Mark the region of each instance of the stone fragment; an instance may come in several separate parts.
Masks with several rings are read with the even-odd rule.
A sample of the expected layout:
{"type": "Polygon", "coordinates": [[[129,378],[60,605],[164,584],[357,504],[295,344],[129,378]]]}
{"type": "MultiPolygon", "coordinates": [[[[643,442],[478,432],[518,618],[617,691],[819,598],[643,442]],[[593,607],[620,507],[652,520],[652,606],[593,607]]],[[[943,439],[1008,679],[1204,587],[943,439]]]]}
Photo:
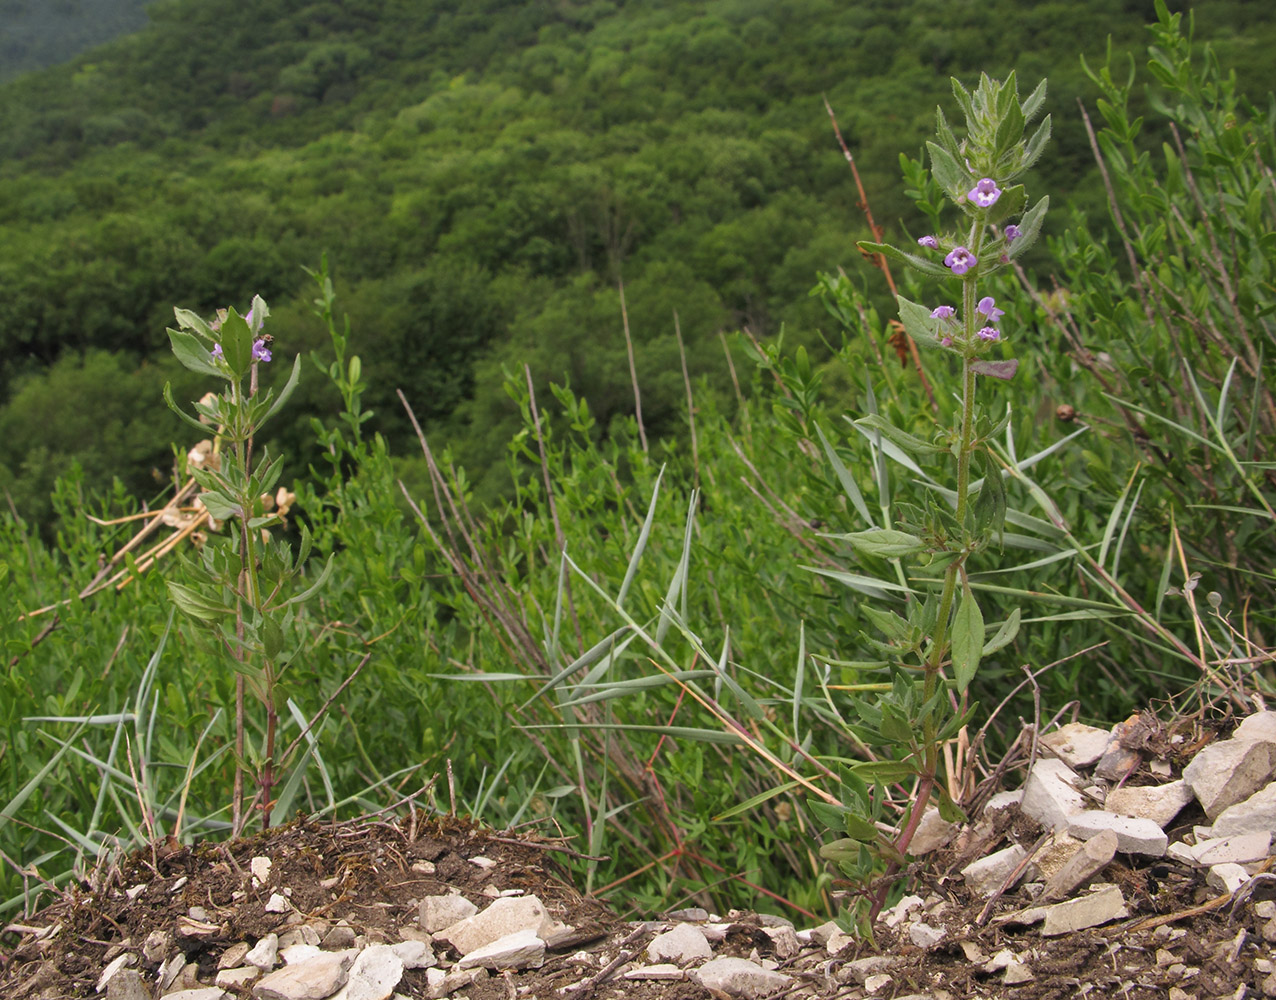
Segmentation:
{"type": "Polygon", "coordinates": [[[232,1000],[231,994],[219,987],[198,987],[200,988],[184,989],[176,992],[165,994],[163,1000],[232,1000]]]}
{"type": "Polygon", "coordinates": [[[680,923],[670,930],[655,937],[648,946],[646,954],[649,961],[653,963],[671,963],[682,966],[696,960],[712,958],[712,952],[705,936],[699,928],[690,924],[680,923]]]}
{"type": "Polygon", "coordinates": [[[1269,832],[1276,833],[1276,782],[1271,782],[1244,800],[1225,809],[1215,818],[1212,831],[1215,836],[1224,836],[1242,833],[1269,832]]]}
{"type": "Polygon", "coordinates": [[[1118,837],[1113,831],[1104,830],[1084,842],[1064,865],[1059,868],[1047,881],[1039,901],[1043,903],[1066,898],[1077,889],[1086,885],[1093,877],[1113,860],[1118,846],[1118,837]]]}
{"type": "Polygon", "coordinates": [[[1266,859],[1269,855],[1272,838],[1271,833],[1265,831],[1258,833],[1249,833],[1210,839],[1199,842],[1192,849],[1192,854],[1196,863],[1205,866],[1227,863],[1241,864],[1266,859]]]}
{"type": "Polygon", "coordinates": [[[261,856],[255,856],[250,861],[250,869],[252,877],[252,885],[255,888],[268,882],[272,866],[272,861],[269,857],[261,856]]]}
{"type": "Polygon", "coordinates": [[[274,933],[269,933],[260,939],[245,956],[244,960],[247,964],[255,966],[264,972],[268,972],[274,968],[278,959],[278,936],[274,933]]]}
{"type": "Polygon", "coordinates": [[[668,912],[667,917],[671,920],[686,922],[705,922],[710,919],[708,911],[701,907],[690,907],[674,910],[668,912]]]}
{"type": "Polygon", "coordinates": [[[540,900],[534,895],[521,897],[508,897],[495,900],[482,911],[442,930],[435,935],[436,940],[449,944],[461,955],[466,955],[490,943],[524,930],[529,930],[535,935],[552,933],[554,923],[540,900]]]}
{"type": "Polygon", "coordinates": [[[1251,715],[1242,720],[1232,735],[1232,739],[1252,739],[1276,742],[1276,711],[1263,711],[1251,715]]]}
{"type": "Polygon", "coordinates": [[[1110,884],[1102,886],[1098,890],[1076,899],[1052,905],[1046,909],[1044,925],[1041,932],[1046,937],[1056,936],[1099,925],[1128,916],[1123,896],[1119,887],[1110,884]]]}
{"type": "Polygon", "coordinates": [[[280,949],[279,957],[286,964],[293,965],[307,960],[322,953],[321,949],[315,945],[299,944],[280,949]]]}
{"type": "Polygon", "coordinates": [[[880,918],[888,927],[895,928],[905,920],[910,912],[915,909],[922,909],[924,901],[919,895],[911,894],[903,897],[892,907],[882,913],[880,918]]]}
{"type": "Polygon", "coordinates": [[[1158,721],[1149,713],[1137,713],[1113,727],[1107,749],[1095,766],[1094,773],[1097,778],[1121,782],[1140,764],[1142,757],[1137,748],[1146,746],[1148,738],[1160,729],[1158,721]]]}
{"type": "Polygon", "coordinates": [[[217,965],[218,969],[238,968],[242,966],[246,955],[250,949],[250,945],[246,942],[238,942],[228,947],[219,958],[217,965]]]}
{"type": "Polygon", "coordinates": [[[391,945],[377,944],[365,948],[356,958],[349,971],[348,981],[339,996],[343,1000],[388,1000],[403,976],[404,964],[391,945]]]}
{"type": "Polygon", "coordinates": [[[1269,782],[1276,773],[1276,744],[1265,740],[1229,739],[1202,748],[1184,769],[1183,778],[1193,792],[1209,819],[1213,822],[1226,809],[1247,799],[1269,782]]]}
{"type": "Polygon", "coordinates": [[[1041,742],[1048,747],[1071,768],[1081,768],[1090,766],[1100,759],[1107,748],[1110,738],[1110,731],[1078,723],[1070,723],[1057,730],[1042,737],[1041,742]]]}
{"type": "Polygon", "coordinates": [[[284,913],[289,911],[289,903],[285,896],[279,893],[272,893],[264,907],[265,912],[270,913],[284,913]]]}
{"type": "Polygon", "coordinates": [[[1167,834],[1152,820],[1131,818],[1100,810],[1088,810],[1071,816],[1067,827],[1069,834],[1085,841],[1106,830],[1116,834],[1119,850],[1125,853],[1137,853],[1159,858],[1165,854],[1168,844],[1167,834]]]}
{"type": "Polygon", "coordinates": [[[155,930],[148,935],[143,944],[142,953],[146,963],[159,964],[167,957],[174,943],[173,935],[169,931],[155,930]]]}
{"type": "Polygon", "coordinates": [[[870,975],[891,971],[896,966],[902,961],[899,957],[891,955],[871,955],[860,959],[856,959],[846,963],[842,971],[846,977],[841,980],[853,979],[860,984],[864,984],[870,975]]]}
{"type": "Polygon", "coordinates": [[[333,994],[347,981],[349,968],[353,963],[357,953],[352,950],[332,953],[322,952],[296,964],[290,964],[266,975],[252,987],[252,996],[258,1000],[323,1000],[333,994]]]}
{"type": "Polygon", "coordinates": [[[1024,787],[1020,809],[1046,829],[1066,829],[1068,820],[1073,814],[1083,811],[1087,802],[1077,787],[1078,781],[1076,774],[1061,760],[1037,760],[1024,787]]]}
{"type": "Polygon", "coordinates": [[[478,907],[459,894],[442,895],[426,897],[420,904],[418,920],[420,925],[425,931],[434,934],[458,923],[478,913],[478,907]]]}
{"type": "Polygon", "coordinates": [[[246,966],[219,970],[214,981],[216,986],[229,990],[246,986],[263,973],[257,966],[246,966]]]}
{"type": "Polygon", "coordinates": [[[893,981],[893,977],[885,973],[879,973],[867,977],[864,983],[864,987],[867,993],[872,994],[879,993],[887,987],[891,985],[893,981]]]}
{"type": "Polygon", "coordinates": [[[107,984],[106,993],[106,1000],[152,1000],[151,994],[139,972],[133,969],[121,969],[112,976],[107,984]]]}
{"type": "Polygon", "coordinates": [[[947,932],[941,928],[936,928],[922,922],[918,922],[909,926],[908,932],[913,944],[925,950],[932,949],[944,940],[947,932]]]}
{"type": "Polygon", "coordinates": [[[1047,842],[1038,849],[1032,860],[1032,866],[1038,879],[1049,880],[1070,860],[1083,845],[1083,841],[1061,830],[1053,833],[1047,842]]]}
{"type": "Polygon", "coordinates": [[[341,950],[356,946],[356,935],[354,929],[345,922],[341,922],[331,927],[317,943],[325,950],[341,950]]]}
{"type": "Polygon", "coordinates": [[[928,808],[920,821],[908,848],[908,854],[919,857],[931,853],[949,843],[959,830],[959,825],[943,819],[937,808],[928,808]]]}
{"type": "Polygon", "coordinates": [[[96,984],[96,992],[102,992],[111,979],[127,966],[136,964],[136,955],[126,952],[119,955],[108,963],[101,972],[96,984]]]}
{"type": "Polygon", "coordinates": [[[405,940],[390,946],[403,964],[405,969],[414,969],[429,968],[437,965],[437,959],[432,950],[426,942],[415,940],[405,940]]]}
{"type": "Polygon", "coordinates": [[[1240,864],[1226,862],[1210,866],[1206,875],[1206,883],[1209,888],[1218,893],[1233,893],[1248,881],[1251,876],[1240,864]]]}
{"type": "Polygon", "coordinates": [[[988,896],[997,891],[1004,884],[1027,855],[1026,851],[1021,845],[1015,844],[968,865],[960,871],[972,891],[979,895],[988,896]]]}
{"type": "Polygon", "coordinates": [[[158,985],[161,993],[165,992],[174,984],[185,965],[185,955],[180,952],[171,957],[161,965],[157,975],[158,985]]]}
{"type": "Polygon", "coordinates": [[[1023,788],[1010,791],[1003,791],[995,793],[984,806],[983,817],[991,817],[997,813],[1008,809],[1020,806],[1023,798],[1023,788]]]}
{"type": "Polygon", "coordinates": [[[624,978],[631,980],[644,980],[675,981],[685,979],[685,973],[677,965],[666,963],[636,967],[624,973],[624,978]]]}
{"type": "Polygon", "coordinates": [[[482,945],[464,954],[456,966],[463,969],[481,966],[492,970],[538,968],[544,963],[545,943],[532,928],[524,928],[482,945]]]}
{"type": "Polygon", "coordinates": [[[1181,779],[1160,785],[1129,787],[1124,786],[1110,791],[1103,804],[1106,811],[1126,816],[1150,820],[1163,828],[1192,800],[1192,792],[1185,781],[1181,779]]]}
{"type": "Polygon", "coordinates": [[[1002,982],[1007,985],[1017,985],[1032,981],[1036,978],[1030,967],[1018,961],[1013,961],[1006,966],[1002,982]]]}
{"type": "Polygon", "coordinates": [[[472,969],[456,969],[445,974],[436,969],[427,970],[427,977],[430,977],[429,997],[433,1000],[439,1000],[466,986],[484,982],[490,977],[485,967],[472,969]],[[435,973],[439,976],[436,983],[429,974],[435,973]]]}
{"type": "Polygon", "coordinates": [[[726,957],[713,959],[691,973],[691,977],[708,990],[742,1000],[760,1000],[784,989],[792,982],[791,977],[766,969],[746,959],[726,957]]]}
{"type": "Polygon", "coordinates": [[[777,958],[784,960],[794,957],[800,953],[801,946],[793,926],[783,925],[762,927],[762,931],[771,941],[777,958]]]}
{"type": "MultiPolygon", "coordinates": [[[[300,944],[309,945],[317,947],[321,946],[321,938],[318,928],[308,923],[289,928],[278,935],[279,948],[281,952],[285,949],[300,944]]],[[[354,945],[354,937],[352,933],[349,938],[350,943],[339,947],[335,945],[328,946],[326,950],[341,950],[354,945]]],[[[336,926],[346,926],[343,921],[336,926]]]]}

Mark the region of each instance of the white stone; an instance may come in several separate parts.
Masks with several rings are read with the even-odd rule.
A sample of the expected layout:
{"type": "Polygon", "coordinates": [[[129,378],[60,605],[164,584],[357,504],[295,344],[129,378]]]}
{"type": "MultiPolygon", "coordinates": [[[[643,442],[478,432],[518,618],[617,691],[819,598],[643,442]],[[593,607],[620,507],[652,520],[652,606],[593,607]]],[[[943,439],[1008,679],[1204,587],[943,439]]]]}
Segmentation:
{"type": "Polygon", "coordinates": [[[784,960],[795,957],[801,950],[801,945],[794,929],[791,925],[762,926],[762,931],[771,941],[775,954],[779,959],[784,960]]]}
{"type": "Polygon", "coordinates": [[[984,806],[983,816],[990,817],[997,813],[1013,807],[1017,807],[1021,804],[1023,796],[1023,788],[1010,791],[1003,791],[995,793],[984,806]]]}
{"type": "Polygon", "coordinates": [[[353,950],[332,953],[323,952],[296,964],[291,964],[266,975],[253,986],[252,995],[259,1000],[323,1000],[337,991],[347,980],[349,969],[358,954],[353,950]]]}
{"type": "Polygon", "coordinates": [[[489,870],[495,867],[497,863],[491,859],[483,856],[476,856],[469,859],[471,863],[484,870],[489,870]]]}
{"type": "Polygon", "coordinates": [[[1217,837],[1243,833],[1268,832],[1276,832],[1276,782],[1271,782],[1244,800],[1225,809],[1215,818],[1212,831],[1217,837]]]}
{"type": "Polygon", "coordinates": [[[120,969],[111,977],[106,990],[106,1000],[151,1000],[152,995],[139,972],[132,969],[120,969]]]}
{"type": "Polygon", "coordinates": [[[1041,741],[1069,766],[1073,768],[1086,767],[1098,761],[1106,750],[1110,735],[1109,731],[1078,723],[1070,723],[1057,730],[1042,737],[1041,741]]]}
{"type": "Polygon", "coordinates": [[[219,987],[204,987],[200,988],[181,990],[176,992],[165,994],[163,1000],[232,1000],[231,994],[219,987]]]}
{"type": "Polygon", "coordinates": [[[972,891],[979,895],[988,896],[998,891],[1028,854],[1019,844],[1015,844],[968,865],[960,871],[972,891]]]}
{"type": "Polygon", "coordinates": [[[223,969],[218,972],[215,978],[215,985],[227,989],[245,986],[262,974],[262,970],[255,966],[246,966],[242,967],[223,969]]]}
{"type": "Polygon", "coordinates": [[[1163,829],[1193,798],[1192,791],[1182,779],[1160,785],[1117,788],[1108,793],[1103,805],[1106,811],[1126,816],[1150,820],[1163,829]]]}
{"type": "Polygon", "coordinates": [[[691,974],[705,989],[743,1000],[760,1000],[784,989],[792,982],[791,977],[766,969],[748,960],[730,957],[713,959],[691,974]]]}
{"type": "Polygon", "coordinates": [[[429,997],[433,1000],[448,996],[452,993],[466,986],[487,981],[489,972],[484,968],[474,968],[472,969],[455,969],[446,974],[442,974],[440,970],[427,970],[427,977],[436,972],[440,977],[437,982],[429,978],[429,997]]]}
{"type": "Polygon", "coordinates": [[[1233,893],[1243,885],[1250,880],[1251,875],[1239,864],[1227,862],[1210,866],[1207,873],[1206,880],[1207,886],[1218,893],[1233,893]]]}
{"type": "Polygon", "coordinates": [[[143,957],[148,963],[159,964],[168,956],[173,944],[173,936],[169,931],[157,930],[149,933],[143,945],[143,957]]]}
{"type": "Polygon", "coordinates": [[[322,954],[322,950],[317,946],[308,944],[298,944],[279,949],[279,957],[285,964],[292,965],[306,961],[318,955],[322,954]]]}
{"type": "Polygon", "coordinates": [[[250,869],[253,881],[253,887],[255,888],[268,882],[272,866],[272,862],[269,857],[259,856],[254,856],[250,862],[250,869]]]}
{"type": "Polygon", "coordinates": [[[1113,831],[1102,831],[1083,843],[1067,861],[1049,877],[1040,898],[1042,902],[1064,898],[1086,883],[1113,860],[1118,846],[1118,837],[1113,831]]]}
{"type": "Polygon", "coordinates": [[[712,952],[705,936],[699,928],[691,924],[681,923],[669,931],[658,935],[649,943],[646,954],[651,963],[671,963],[681,966],[696,960],[712,958],[712,952]]]}
{"type": "Polygon", "coordinates": [[[254,966],[264,972],[268,972],[274,968],[277,962],[279,938],[275,933],[269,933],[263,937],[245,954],[244,961],[248,964],[254,966]]]}
{"type": "Polygon", "coordinates": [[[272,893],[269,898],[264,908],[266,913],[283,913],[289,911],[289,904],[286,897],[278,893],[272,893]]]}
{"type": "Polygon", "coordinates": [[[219,958],[217,965],[218,969],[236,968],[241,967],[250,947],[247,942],[239,942],[228,947],[219,958]]]}
{"type": "Polygon", "coordinates": [[[943,941],[946,936],[946,931],[941,928],[936,928],[924,923],[920,922],[911,925],[908,930],[910,938],[915,945],[926,950],[933,948],[943,941]]]}
{"type": "Polygon", "coordinates": [[[959,825],[943,819],[937,808],[927,808],[908,847],[908,853],[919,857],[933,852],[949,843],[959,830],[959,825]]]}
{"type": "Polygon", "coordinates": [[[864,987],[867,993],[871,994],[878,993],[893,983],[893,977],[885,973],[879,973],[867,977],[864,983],[864,987]]]}
{"type": "Polygon", "coordinates": [[[1017,985],[1028,982],[1033,981],[1035,977],[1031,969],[1026,965],[1017,960],[1008,964],[1004,972],[1003,983],[1007,985],[1017,985]]]}
{"type": "Polygon", "coordinates": [[[1184,769],[1183,778],[1192,790],[1209,819],[1213,821],[1227,808],[1247,799],[1269,782],[1276,773],[1276,744],[1265,740],[1229,739],[1204,747],[1184,769]]]}
{"type": "Polygon", "coordinates": [[[425,931],[434,934],[477,914],[479,909],[466,898],[458,894],[425,897],[420,904],[418,921],[420,925],[425,931]]]}
{"type": "Polygon", "coordinates": [[[1243,720],[1232,734],[1232,739],[1255,739],[1276,742],[1276,712],[1270,711],[1264,711],[1250,715],[1243,720]]]}
{"type": "Polygon", "coordinates": [[[1038,879],[1049,880],[1074,857],[1083,844],[1082,840],[1069,835],[1066,831],[1059,830],[1054,832],[1043,846],[1033,855],[1032,866],[1038,879]]]}
{"type": "Polygon", "coordinates": [[[1069,834],[1083,840],[1087,840],[1105,830],[1113,832],[1117,836],[1118,850],[1127,853],[1136,853],[1156,857],[1164,856],[1169,840],[1161,827],[1151,820],[1126,817],[1105,811],[1088,810],[1071,816],[1067,827],[1069,834]]]}
{"type": "Polygon", "coordinates": [[[521,931],[528,930],[543,939],[554,931],[554,923],[539,898],[530,895],[522,897],[508,897],[495,900],[482,911],[446,928],[435,935],[436,940],[449,944],[460,954],[466,955],[488,944],[521,931]]]}
{"type": "Polygon", "coordinates": [[[664,963],[637,967],[624,973],[624,978],[631,980],[660,980],[665,981],[685,979],[685,973],[676,965],[664,963]]]}
{"type": "Polygon", "coordinates": [[[1267,859],[1270,851],[1272,836],[1266,831],[1259,833],[1239,834],[1232,836],[1210,839],[1198,842],[1192,850],[1194,861],[1203,866],[1231,863],[1240,864],[1267,859]]]}
{"type": "Polygon", "coordinates": [[[401,979],[404,971],[404,963],[389,945],[371,945],[362,951],[351,966],[347,983],[332,1000],[388,1000],[401,979]]]}
{"type": "Polygon", "coordinates": [[[911,894],[903,897],[892,907],[882,913],[880,918],[889,928],[895,928],[906,919],[909,912],[915,909],[921,909],[925,903],[919,895],[911,894]]]}
{"type": "Polygon", "coordinates": [[[417,940],[405,940],[391,946],[392,950],[402,963],[405,969],[414,969],[429,968],[437,965],[437,959],[432,950],[427,943],[417,940]]]}
{"type": "Polygon", "coordinates": [[[1020,809],[1046,829],[1065,829],[1071,816],[1086,809],[1086,800],[1077,787],[1078,781],[1076,774],[1063,761],[1042,759],[1036,762],[1024,787],[1020,809]]]}
{"type": "Polygon", "coordinates": [[[1045,937],[1056,936],[1099,925],[1128,916],[1123,895],[1117,886],[1108,884],[1100,887],[1096,891],[1072,900],[1046,907],[1045,920],[1041,933],[1045,937]]]}
{"type": "Polygon", "coordinates": [[[110,980],[125,967],[136,963],[136,956],[126,951],[113,959],[102,971],[96,983],[96,992],[103,992],[110,980]]]}
{"type": "Polygon", "coordinates": [[[538,968],[544,963],[545,943],[532,928],[524,928],[487,943],[464,954],[457,964],[458,968],[464,969],[481,966],[494,970],[538,968]]]}

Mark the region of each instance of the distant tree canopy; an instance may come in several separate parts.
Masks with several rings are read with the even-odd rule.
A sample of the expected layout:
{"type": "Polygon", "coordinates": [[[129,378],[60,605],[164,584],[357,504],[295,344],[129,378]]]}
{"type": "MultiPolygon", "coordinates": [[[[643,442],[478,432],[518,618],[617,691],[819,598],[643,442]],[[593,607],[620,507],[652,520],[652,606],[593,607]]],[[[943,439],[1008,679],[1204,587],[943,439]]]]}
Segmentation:
{"type": "MultiPolygon", "coordinates": [[[[56,429],[59,413],[22,409],[22,396],[69,379],[67,364],[119,380],[162,352],[173,305],[207,311],[263,294],[278,317],[282,354],[318,343],[301,271],[328,252],[359,336],[378,427],[399,442],[408,430],[393,394],[400,387],[428,421],[450,421],[461,451],[492,460],[488,422],[510,412],[501,373],[528,364],[540,384],[568,379],[603,417],[631,406],[618,289],[623,281],[650,419],[675,413],[681,385],[672,325],[678,312],[691,375],[725,387],[718,332],[744,327],[764,339],[784,328],[818,352],[824,313],[807,295],[817,270],[852,269],[866,227],[821,100],[826,96],[855,155],[877,218],[893,230],[922,224],[898,185],[898,150],[921,148],[953,76],[1018,72],[1026,87],[1048,75],[1056,139],[1035,186],[1092,213],[1104,204],[1075,100],[1090,96],[1077,56],[1101,62],[1105,46],[1140,54],[1148,5],[1112,0],[1025,4],[1010,0],[958,5],[940,0],[794,0],[780,8],[754,0],[448,4],[438,0],[159,0],[145,29],[0,88],[0,417],[7,432],[0,477],[17,484],[45,438],[77,439],[56,429]]],[[[1220,0],[1207,7],[1197,27],[1258,94],[1276,84],[1276,69],[1265,56],[1276,39],[1276,11],[1268,3],[1220,0]]],[[[161,446],[181,428],[165,424],[150,390],[129,396],[161,446]]],[[[84,406],[110,406],[117,388],[77,387],[84,406]]],[[[150,461],[129,445],[102,469],[150,461]]],[[[6,5],[29,19],[58,5],[6,5]]]]}

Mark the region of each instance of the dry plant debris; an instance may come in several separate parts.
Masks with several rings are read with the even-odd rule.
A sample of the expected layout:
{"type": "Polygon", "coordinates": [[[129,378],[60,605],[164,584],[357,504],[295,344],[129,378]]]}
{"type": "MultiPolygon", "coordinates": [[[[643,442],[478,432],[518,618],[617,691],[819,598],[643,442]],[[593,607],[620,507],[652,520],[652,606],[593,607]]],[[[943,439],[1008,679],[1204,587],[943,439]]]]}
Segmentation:
{"type": "Polygon", "coordinates": [[[20,1000],[102,997],[113,1000],[375,1000],[453,996],[476,1000],[633,998],[858,998],[1123,997],[1133,1000],[1276,996],[1276,876],[1269,875],[1276,789],[1276,713],[1260,712],[1223,739],[1185,722],[1172,731],[1144,712],[1106,731],[1071,724],[1038,740],[1042,753],[1019,788],[999,790],[970,823],[957,827],[928,815],[912,874],[916,890],[881,915],[871,941],[848,936],[834,922],[802,929],[774,915],[689,909],[629,923],[572,888],[559,843],[507,837],[449,817],[321,824],[303,819],[232,844],[160,845],[100,870],[45,909],[6,927],[0,995],[20,1000]]]}

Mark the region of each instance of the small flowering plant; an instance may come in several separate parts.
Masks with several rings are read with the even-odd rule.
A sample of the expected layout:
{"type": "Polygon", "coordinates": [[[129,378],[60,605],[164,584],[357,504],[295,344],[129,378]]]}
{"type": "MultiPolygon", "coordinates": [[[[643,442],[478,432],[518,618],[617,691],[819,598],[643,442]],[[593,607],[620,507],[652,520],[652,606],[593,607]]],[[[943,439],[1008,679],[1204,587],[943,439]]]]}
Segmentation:
{"type": "MultiPolygon", "coordinates": [[[[954,230],[921,236],[914,252],[879,243],[859,243],[862,250],[905,264],[956,289],[955,304],[926,305],[897,297],[904,330],[922,347],[945,352],[962,365],[957,424],[925,441],[875,415],[862,420],[899,452],[956,463],[955,490],[929,490],[923,504],[897,504],[895,525],[841,535],[860,555],[893,563],[891,593],[904,593],[902,612],[866,607],[863,612],[882,636],[865,636],[892,676],[888,691],[875,701],[856,700],[859,722],[848,727],[861,747],[876,747],[871,759],[843,767],[843,805],[811,804],[818,817],[845,834],[821,851],[851,877],[871,887],[861,898],[870,921],[882,907],[929,803],[936,799],[944,819],[960,818],[960,807],[938,776],[942,744],[956,736],[972,715],[966,693],[983,656],[1014,641],[1021,616],[1016,608],[1004,622],[987,627],[966,573],[969,558],[1001,537],[1007,512],[1000,467],[984,443],[999,429],[976,408],[979,379],[1009,380],[1018,362],[992,357],[1009,340],[999,325],[1006,313],[986,290],[989,278],[1033,244],[1049,203],[1045,197],[1028,209],[1025,189],[1015,181],[1037,161],[1051,132],[1048,115],[1028,138],[1024,131],[1045,103],[1046,82],[1021,101],[1013,74],[1002,84],[983,76],[973,94],[953,80],[954,93],[966,116],[965,136],[959,140],[940,109],[936,141],[928,143],[932,177],[960,214],[954,230]],[[910,780],[913,786],[897,830],[884,822],[884,791],[910,780]],[[984,477],[972,484],[972,469],[977,459],[984,477]],[[918,572],[906,573],[900,561],[912,560],[918,572]]],[[[838,471],[858,510],[866,509],[851,476],[838,471]]],[[[938,226],[940,205],[927,210],[938,226]]]]}
{"type": "Polygon", "coordinates": [[[264,451],[254,456],[254,438],[290,397],[300,378],[301,358],[296,356],[289,377],[280,391],[259,391],[259,367],[273,361],[272,338],[262,331],[269,313],[266,303],[257,296],[245,316],[229,308],[208,323],[190,310],[174,309],[178,328],[167,330],[174,354],[185,367],[225,383],[221,393],[209,393],[193,404],[194,417],[174,403],[170,385],[165,387],[165,402],[186,422],[204,434],[210,424],[218,430],[211,450],[216,459],[188,463],[188,471],[202,489],[198,499],[213,519],[230,525],[230,545],[205,545],[200,565],[189,567],[193,585],[168,581],[170,598],[185,615],[207,626],[232,659],[236,672],[236,762],[233,827],[237,836],[245,824],[243,776],[251,761],[256,774],[263,829],[270,827],[272,792],[282,761],[277,759],[279,710],[286,704],[279,681],[300,644],[290,640],[295,608],[323,585],[331,569],[331,559],[313,583],[294,593],[293,581],[301,577],[310,551],[310,538],[303,526],[300,549],[295,557],[287,543],[273,539],[266,529],[280,524],[293,495],[277,488],[283,462],[264,451]],[[264,735],[258,747],[246,745],[244,691],[252,692],[265,709],[264,735]]]}

